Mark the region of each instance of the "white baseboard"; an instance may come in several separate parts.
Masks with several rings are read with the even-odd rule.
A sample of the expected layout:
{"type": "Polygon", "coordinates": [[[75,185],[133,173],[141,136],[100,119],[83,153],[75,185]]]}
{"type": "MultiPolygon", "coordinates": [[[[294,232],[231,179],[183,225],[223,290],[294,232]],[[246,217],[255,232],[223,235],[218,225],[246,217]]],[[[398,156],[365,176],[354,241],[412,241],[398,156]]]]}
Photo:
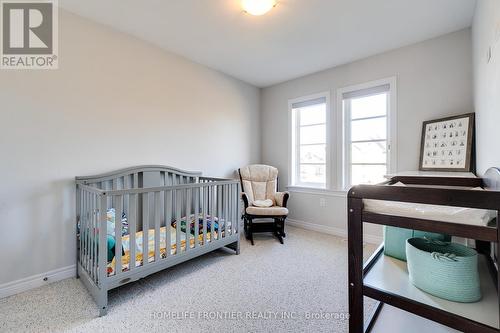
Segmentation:
{"type": "MultiPolygon", "coordinates": [[[[344,238],[347,238],[347,230],[342,228],[321,225],[308,222],[301,221],[287,218],[286,223],[292,226],[304,229],[332,235],[344,238]]],[[[369,234],[364,234],[364,241],[368,243],[377,245],[383,242],[383,237],[369,234]]]]}
{"type": "Polygon", "coordinates": [[[25,278],[3,284],[0,285],[0,299],[6,297],[30,290],[45,285],[58,281],[76,276],[76,265],[73,265],[35,275],[25,278]]]}

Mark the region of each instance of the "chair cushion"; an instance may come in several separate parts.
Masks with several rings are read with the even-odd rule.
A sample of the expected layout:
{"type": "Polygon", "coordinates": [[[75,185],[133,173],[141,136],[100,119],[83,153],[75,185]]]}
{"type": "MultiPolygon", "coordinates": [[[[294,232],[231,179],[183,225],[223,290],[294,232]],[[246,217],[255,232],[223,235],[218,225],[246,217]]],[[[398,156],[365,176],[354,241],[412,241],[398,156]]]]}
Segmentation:
{"type": "Polygon", "coordinates": [[[258,207],[272,207],[274,204],[272,200],[268,199],[264,200],[257,200],[253,201],[252,205],[258,207]]]}
{"type": "Polygon", "coordinates": [[[283,216],[288,215],[288,209],[283,207],[274,206],[270,207],[258,207],[250,206],[246,209],[246,213],[251,215],[270,216],[283,216]]]}

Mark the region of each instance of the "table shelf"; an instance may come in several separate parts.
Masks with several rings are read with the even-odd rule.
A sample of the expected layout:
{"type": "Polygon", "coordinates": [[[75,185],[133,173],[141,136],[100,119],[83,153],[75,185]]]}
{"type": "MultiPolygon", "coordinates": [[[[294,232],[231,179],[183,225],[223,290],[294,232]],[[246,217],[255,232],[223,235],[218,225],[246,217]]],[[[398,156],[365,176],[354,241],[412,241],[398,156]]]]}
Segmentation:
{"type": "Polygon", "coordinates": [[[410,282],[406,262],[381,254],[376,260],[364,278],[363,282],[364,286],[368,287],[391,294],[395,294],[408,299],[411,299],[419,303],[469,319],[494,328],[499,328],[499,308],[497,292],[494,282],[489,271],[487,258],[483,255],[479,255],[479,268],[482,298],[479,302],[471,303],[462,303],[445,300],[431,295],[417,288],[410,282]]]}
{"type": "Polygon", "coordinates": [[[441,333],[460,333],[458,331],[448,327],[399,309],[385,304],[378,315],[378,319],[374,324],[371,330],[371,333],[420,333],[424,332],[441,333]]]}

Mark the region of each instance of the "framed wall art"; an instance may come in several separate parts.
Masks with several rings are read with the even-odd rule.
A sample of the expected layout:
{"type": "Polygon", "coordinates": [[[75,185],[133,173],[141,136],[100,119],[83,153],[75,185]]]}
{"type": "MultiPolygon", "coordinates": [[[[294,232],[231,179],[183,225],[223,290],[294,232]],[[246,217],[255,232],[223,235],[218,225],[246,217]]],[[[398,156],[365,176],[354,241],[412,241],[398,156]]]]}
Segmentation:
{"type": "Polygon", "coordinates": [[[419,170],[426,171],[455,171],[470,172],[472,164],[472,149],[474,134],[474,129],[475,113],[466,114],[422,122],[423,123],[421,145],[419,170]]]}

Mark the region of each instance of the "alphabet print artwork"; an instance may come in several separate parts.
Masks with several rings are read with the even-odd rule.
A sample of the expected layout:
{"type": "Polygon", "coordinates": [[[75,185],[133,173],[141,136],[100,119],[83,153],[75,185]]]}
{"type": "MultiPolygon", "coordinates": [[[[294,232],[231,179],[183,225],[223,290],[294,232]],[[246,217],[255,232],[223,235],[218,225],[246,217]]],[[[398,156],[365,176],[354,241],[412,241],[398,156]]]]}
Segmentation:
{"type": "Polygon", "coordinates": [[[466,115],[451,117],[424,122],[422,130],[422,141],[420,165],[420,170],[464,171],[470,171],[470,165],[471,149],[474,124],[474,114],[468,114],[466,115]]]}

